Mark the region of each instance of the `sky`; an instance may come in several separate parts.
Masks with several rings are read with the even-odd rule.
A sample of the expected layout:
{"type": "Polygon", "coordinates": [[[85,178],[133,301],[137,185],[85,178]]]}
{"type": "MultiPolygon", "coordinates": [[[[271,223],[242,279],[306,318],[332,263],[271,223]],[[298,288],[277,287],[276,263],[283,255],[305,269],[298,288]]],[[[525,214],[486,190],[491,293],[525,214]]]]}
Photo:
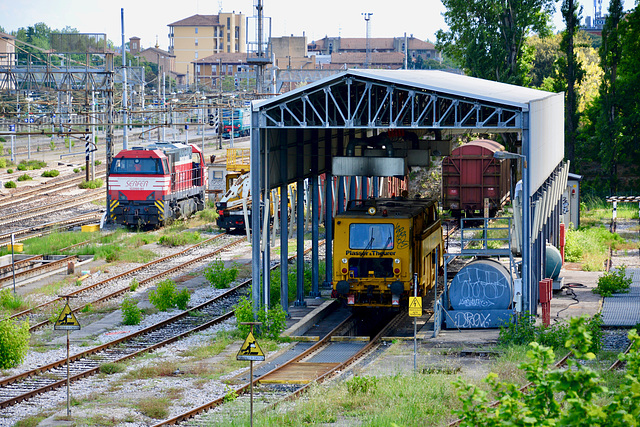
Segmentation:
{"type": "MultiPolygon", "coordinates": [[[[121,20],[121,8],[124,8],[125,41],[134,36],[140,37],[143,49],[154,46],[157,38],[160,48],[167,50],[169,42],[167,25],[195,14],[208,15],[233,11],[253,17],[255,0],[171,0],[98,1],[94,0],[0,0],[0,27],[9,32],[44,21],[50,28],[60,30],[68,26],[87,33],[104,33],[118,47],[122,41],[121,20]]],[[[366,37],[366,25],[364,13],[370,13],[371,37],[399,37],[405,33],[421,39],[435,42],[435,33],[440,29],[447,29],[443,17],[444,7],[440,0],[396,0],[392,2],[377,0],[327,0],[306,2],[287,0],[263,0],[264,15],[271,18],[271,36],[306,35],[308,43],[326,36],[366,37]]],[[[581,0],[584,7],[583,17],[595,15],[593,2],[581,0]]],[[[564,28],[557,3],[554,24],[557,31],[564,28]]],[[[624,11],[633,8],[635,0],[624,0],[624,11]]],[[[605,14],[609,0],[603,0],[602,10],[605,14]]]]}

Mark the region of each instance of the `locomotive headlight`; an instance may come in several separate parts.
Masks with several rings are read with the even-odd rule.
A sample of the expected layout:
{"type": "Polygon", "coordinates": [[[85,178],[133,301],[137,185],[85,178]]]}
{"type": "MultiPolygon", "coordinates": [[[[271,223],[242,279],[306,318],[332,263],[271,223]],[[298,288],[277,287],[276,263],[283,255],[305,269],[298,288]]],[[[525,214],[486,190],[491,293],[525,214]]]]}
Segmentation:
{"type": "Polygon", "coordinates": [[[395,263],[394,269],[393,271],[396,275],[400,273],[400,259],[394,259],[394,265],[395,263]]]}
{"type": "Polygon", "coordinates": [[[347,264],[348,260],[346,258],[342,258],[341,261],[343,264],[347,264]]]}

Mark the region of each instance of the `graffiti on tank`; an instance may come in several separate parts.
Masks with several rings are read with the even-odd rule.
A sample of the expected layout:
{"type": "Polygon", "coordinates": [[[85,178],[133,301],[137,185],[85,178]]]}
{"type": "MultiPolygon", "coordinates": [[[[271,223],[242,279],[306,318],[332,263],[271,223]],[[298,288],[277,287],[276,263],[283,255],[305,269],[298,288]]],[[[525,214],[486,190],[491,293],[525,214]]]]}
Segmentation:
{"type": "Polygon", "coordinates": [[[491,313],[473,312],[452,312],[456,325],[461,328],[486,328],[490,327],[491,323],[491,313]]]}
{"type": "Polygon", "coordinates": [[[510,295],[510,284],[501,276],[494,272],[474,268],[470,266],[459,274],[461,299],[458,304],[464,307],[477,307],[488,308],[494,306],[497,300],[502,299],[508,292],[510,295]]]}

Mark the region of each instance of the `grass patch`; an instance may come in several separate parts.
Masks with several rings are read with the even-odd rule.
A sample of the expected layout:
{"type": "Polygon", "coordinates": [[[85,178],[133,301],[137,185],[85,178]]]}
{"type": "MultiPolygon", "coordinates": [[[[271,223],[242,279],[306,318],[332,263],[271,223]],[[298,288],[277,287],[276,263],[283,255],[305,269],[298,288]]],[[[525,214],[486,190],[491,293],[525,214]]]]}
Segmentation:
{"type": "Polygon", "coordinates": [[[167,418],[169,412],[170,400],[166,397],[150,397],[146,398],[138,399],[135,405],[142,414],[148,417],[156,419],[162,419],[167,418]]]}
{"type": "Polygon", "coordinates": [[[178,362],[170,361],[163,361],[157,364],[145,366],[137,369],[132,370],[126,374],[126,379],[134,380],[154,378],[157,377],[163,377],[174,376],[174,373],[178,370],[179,366],[178,362]]]}
{"type": "Polygon", "coordinates": [[[197,213],[197,218],[202,221],[206,223],[215,223],[219,215],[218,214],[215,208],[207,208],[197,213]]]}
{"type": "Polygon", "coordinates": [[[604,269],[604,264],[608,256],[609,245],[615,250],[623,248],[628,242],[619,235],[611,232],[603,226],[589,228],[581,227],[577,230],[569,229],[567,233],[565,252],[565,260],[569,262],[578,262],[582,263],[582,269],[586,271],[600,271],[604,269]]]}
{"type": "Polygon", "coordinates": [[[202,240],[201,236],[199,232],[176,232],[167,234],[161,237],[158,242],[162,245],[171,247],[180,246],[195,244],[202,240]]]}

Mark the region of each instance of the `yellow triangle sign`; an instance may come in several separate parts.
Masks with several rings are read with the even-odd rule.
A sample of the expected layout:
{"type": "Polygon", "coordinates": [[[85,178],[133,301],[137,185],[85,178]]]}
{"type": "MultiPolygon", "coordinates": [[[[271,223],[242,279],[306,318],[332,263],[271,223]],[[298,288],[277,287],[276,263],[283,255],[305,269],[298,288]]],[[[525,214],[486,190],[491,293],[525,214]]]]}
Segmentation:
{"type": "Polygon", "coordinates": [[[422,298],[420,297],[409,297],[409,316],[412,317],[421,317],[422,315],[422,298]]]}
{"type": "Polygon", "coordinates": [[[265,356],[262,350],[257,342],[251,331],[248,336],[244,342],[237,355],[237,360],[261,361],[265,361],[265,356]]]}
{"type": "Polygon", "coordinates": [[[77,319],[67,303],[60,314],[54,325],[54,330],[77,330],[81,329],[80,325],[77,319]]]}

